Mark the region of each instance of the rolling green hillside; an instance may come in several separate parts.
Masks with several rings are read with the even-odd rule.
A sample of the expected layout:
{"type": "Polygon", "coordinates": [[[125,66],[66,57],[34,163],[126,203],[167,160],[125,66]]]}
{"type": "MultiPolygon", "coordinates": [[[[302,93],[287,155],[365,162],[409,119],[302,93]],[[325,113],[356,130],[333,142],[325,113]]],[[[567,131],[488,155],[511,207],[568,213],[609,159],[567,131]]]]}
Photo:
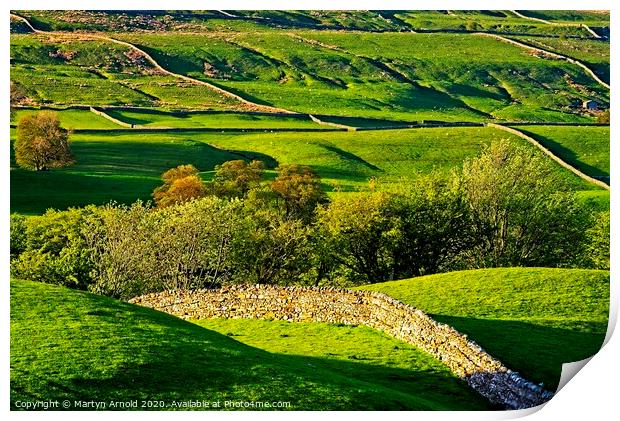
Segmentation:
{"type": "MultiPolygon", "coordinates": [[[[295,31],[265,28],[259,31],[152,32],[140,33],[121,31],[110,36],[133,44],[153,57],[164,69],[210,83],[261,105],[269,105],[299,112],[408,121],[418,120],[477,121],[492,119],[515,121],[592,121],[592,116],[582,114],[575,105],[586,99],[596,99],[603,107],[609,104],[609,92],[574,64],[546,57],[488,36],[472,33],[351,32],[301,29],[295,31]]],[[[11,34],[12,80],[24,88],[32,102],[39,104],[136,105],[227,110],[243,108],[243,104],[204,85],[165,74],[133,49],[107,40],[94,40],[84,36],[68,40],[65,35],[11,34]]],[[[589,58],[595,68],[604,73],[609,61],[604,55],[606,42],[585,40],[583,53],[572,55],[589,58]],[[594,47],[596,59],[587,52],[594,47]]],[[[569,39],[573,49],[577,48],[577,40],[569,39]]],[[[555,46],[562,41],[548,37],[555,46]]]]}
{"type": "Polygon", "coordinates": [[[597,352],[606,334],[609,304],[609,272],[575,269],[521,268],[489,269],[447,273],[365,286],[359,289],[379,291],[427,312],[437,320],[449,324],[464,333],[509,367],[519,372],[527,378],[544,384],[551,391],[557,386],[561,371],[561,364],[586,358],[597,352]]]}
{"type": "Polygon", "coordinates": [[[488,408],[488,404],[438,361],[417,349],[367,328],[333,326],[321,324],[298,324],[259,322],[252,324],[230,324],[214,321],[204,323],[205,328],[162,313],[100,296],[45,284],[14,279],[11,283],[11,402],[39,400],[127,401],[131,400],[174,401],[243,401],[290,402],[292,410],[479,410],[488,408]],[[275,339],[247,345],[246,337],[260,332],[275,339]]]}

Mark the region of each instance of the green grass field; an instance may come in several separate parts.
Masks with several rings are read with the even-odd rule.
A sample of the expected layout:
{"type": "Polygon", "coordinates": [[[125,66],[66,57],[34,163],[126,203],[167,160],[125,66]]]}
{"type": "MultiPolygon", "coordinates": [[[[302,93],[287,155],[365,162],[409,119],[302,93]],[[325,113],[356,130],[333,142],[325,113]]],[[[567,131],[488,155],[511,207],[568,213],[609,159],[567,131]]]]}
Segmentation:
{"type": "Polygon", "coordinates": [[[221,31],[263,31],[275,28],[304,28],[372,31],[402,31],[419,30],[452,31],[487,31],[505,33],[518,33],[562,36],[591,36],[588,32],[579,27],[580,23],[601,27],[609,27],[609,13],[599,13],[592,11],[520,11],[525,15],[571,25],[552,25],[522,18],[509,11],[444,10],[430,11],[339,11],[335,13],[327,11],[307,10],[288,11],[280,10],[264,10],[258,11],[244,10],[224,12],[218,11],[185,11],[181,13],[170,11],[129,11],[121,14],[117,11],[73,11],[69,13],[62,11],[38,11],[28,10],[18,12],[27,17],[39,28],[47,30],[61,30],[70,31],[79,30],[110,31],[150,29],[154,27],[165,30],[185,30],[206,32],[221,31]]]}
{"type": "Polygon", "coordinates": [[[496,118],[511,120],[542,121],[578,121],[584,118],[568,113],[566,107],[571,103],[569,98],[581,98],[583,94],[576,85],[588,86],[604,102],[608,101],[608,92],[598,86],[577,66],[564,62],[543,59],[532,55],[527,50],[501,42],[492,38],[475,35],[390,33],[384,34],[349,34],[324,31],[320,32],[302,32],[303,36],[343,49],[353,54],[372,58],[388,64],[410,79],[418,81],[422,85],[452,98],[472,110],[489,114],[496,118]],[[566,78],[570,77],[574,84],[568,84],[566,78]],[[463,54],[452,54],[456,49],[463,54]],[[560,91],[566,94],[561,96],[556,95],[560,91]]]}
{"type": "Polygon", "coordinates": [[[69,40],[55,36],[24,34],[11,34],[11,79],[23,87],[30,98],[34,101],[41,104],[72,105],[114,105],[163,106],[183,108],[199,108],[224,110],[235,109],[239,107],[238,101],[216,92],[207,87],[187,82],[180,82],[177,78],[159,73],[152,64],[141,58],[133,56],[130,48],[107,41],[78,39],[69,40]]]}
{"type": "Polygon", "coordinates": [[[488,404],[437,360],[411,346],[367,328],[314,324],[293,324],[277,322],[211,320],[193,324],[163,313],[100,296],[45,284],[16,280],[11,282],[11,402],[39,400],[156,401],[222,401],[289,401],[293,410],[481,410],[489,408],[488,404]]]}
{"type": "Polygon", "coordinates": [[[595,177],[599,176],[608,177],[610,173],[610,127],[569,127],[547,126],[516,126],[516,128],[538,140],[560,158],[579,169],[588,175],[595,177]]]}
{"type": "MultiPolygon", "coordinates": [[[[138,199],[148,200],[154,188],[160,184],[159,174],[179,164],[194,164],[208,180],[216,165],[229,160],[242,159],[262,159],[270,170],[281,164],[309,164],[322,176],[324,189],[329,192],[367,191],[369,179],[375,178],[380,185],[389,185],[406,181],[435,170],[446,173],[460,166],[465,158],[478,155],[483,145],[487,145],[494,139],[510,138],[510,135],[495,129],[474,127],[470,128],[434,128],[380,131],[336,132],[212,133],[130,132],[75,133],[72,137],[72,148],[77,163],[70,167],[42,172],[33,172],[21,169],[13,165],[11,169],[11,211],[26,214],[42,213],[49,208],[64,209],[70,206],[81,206],[92,203],[101,204],[111,201],[130,203],[138,199]]],[[[577,190],[596,190],[596,188],[549,161],[549,165],[558,172],[570,188],[577,190]]],[[[524,143],[521,139],[514,137],[515,142],[524,143]]]]}
{"type": "Polygon", "coordinates": [[[581,28],[568,26],[555,26],[522,18],[509,11],[450,10],[452,11],[406,11],[398,12],[394,15],[408,24],[413,28],[419,30],[430,30],[475,31],[484,31],[510,34],[515,33],[562,36],[589,36],[587,32],[581,28]]]}
{"type": "Polygon", "coordinates": [[[537,10],[535,11],[521,11],[519,12],[526,16],[542,19],[556,23],[581,24],[586,24],[591,26],[604,27],[609,26],[610,22],[610,15],[608,11],[583,11],[561,10],[537,10]]]}
{"type": "MultiPolygon", "coordinates": [[[[107,119],[91,112],[87,110],[73,109],[68,109],[66,110],[51,110],[57,114],[62,126],[67,129],[121,129],[122,127],[107,119]]],[[[39,112],[39,110],[31,109],[26,110],[16,110],[11,121],[12,126],[16,124],[25,116],[35,114],[39,112]]]]}
{"type": "Polygon", "coordinates": [[[542,383],[550,390],[554,390],[558,384],[562,364],[587,358],[599,350],[606,333],[609,307],[609,272],[574,269],[524,268],[511,268],[462,271],[364,286],[359,289],[380,291],[426,312],[439,321],[448,324],[465,333],[492,355],[527,378],[542,383]]]}

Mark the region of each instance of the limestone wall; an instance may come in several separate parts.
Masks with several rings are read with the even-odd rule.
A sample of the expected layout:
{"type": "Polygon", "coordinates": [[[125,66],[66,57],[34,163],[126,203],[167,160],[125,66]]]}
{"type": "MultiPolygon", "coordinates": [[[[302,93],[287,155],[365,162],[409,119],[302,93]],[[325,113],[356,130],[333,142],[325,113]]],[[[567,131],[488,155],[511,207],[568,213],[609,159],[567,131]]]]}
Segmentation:
{"type": "Polygon", "coordinates": [[[233,285],[214,290],[179,290],[150,294],[134,298],[130,302],[162,311],[185,319],[224,318],[247,318],[285,320],[293,322],[310,321],[352,325],[362,325],[377,329],[393,337],[418,347],[438,358],[454,373],[493,403],[512,409],[526,408],[539,405],[550,399],[553,394],[522,378],[450,326],[437,322],[421,311],[381,293],[362,291],[350,291],[331,288],[283,287],[264,285],[233,285]]]}

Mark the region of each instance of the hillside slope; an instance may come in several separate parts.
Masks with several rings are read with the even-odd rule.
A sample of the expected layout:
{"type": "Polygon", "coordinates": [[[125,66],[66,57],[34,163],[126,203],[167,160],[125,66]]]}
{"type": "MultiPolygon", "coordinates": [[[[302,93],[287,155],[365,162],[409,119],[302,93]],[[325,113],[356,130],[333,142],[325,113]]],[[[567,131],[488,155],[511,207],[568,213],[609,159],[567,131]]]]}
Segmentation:
{"type": "MultiPolygon", "coordinates": [[[[223,409],[226,401],[291,402],[290,409],[303,410],[336,409],[377,410],[442,410],[487,409],[488,405],[438,361],[414,348],[368,329],[308,324],[300,324],[295,333],[305,330],[302,336],[340,335],[355,344],[365,342],[371,348],[391,350],[374,361],[348,361],[304,351],[303,344],[288,349],[291,355],[270,352],[241,343],[230,337],[165,314],[100,296],[45,284],[16,280],[11,282],[11,402],[13,409],[17,401],[53,400],[138,401],[138,409],[161,409],[160,407],[140,408],[141,399],[164,401],[167,405],[174,401],[220,401],[223,409]],[[397,363],[381,363],[396,358],[397,363]]],[[[293,334],[287,326],[277,326],[264,330],[266,334],[293,334]]],[[[339,351],[355,354],[361,349],[358,344],[347,351],[346,342],[339,345],[339,351]]],[[[370,360],[362,355],[355,359],[370,360]]]]}
{"type": "Polygon", "coordinates": [[[597,353],[606,334],[609,303],[609,272],[593,270],[536,268],[499,268],[456,272],[426,276],[407,280],[395,281],[364,286],[359,289],[380,291],[429,313],[437,320],[448,324],[467,335],[491,354],[529,379],[543,383],[548,390],[553,390],[557,387],[563,363],[580,360],[597,353]]]}

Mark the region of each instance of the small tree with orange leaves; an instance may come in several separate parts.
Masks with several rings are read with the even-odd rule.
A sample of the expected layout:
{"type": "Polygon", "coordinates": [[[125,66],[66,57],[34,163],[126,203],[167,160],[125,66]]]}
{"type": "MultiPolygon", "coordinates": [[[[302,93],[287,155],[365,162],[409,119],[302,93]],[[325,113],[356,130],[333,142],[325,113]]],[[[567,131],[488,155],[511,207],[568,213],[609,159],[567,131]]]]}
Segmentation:
{"type": "Polygon", "coordinates": [[[207,196],[207,188],[205,184],[198,174],[199,172],[192,164],[178,166],[167,171],[162,174],[161,178],[164,184],[156,188],[153,193],[153,197],[158,207],[164,207],[202,197],[207,196]]]}

